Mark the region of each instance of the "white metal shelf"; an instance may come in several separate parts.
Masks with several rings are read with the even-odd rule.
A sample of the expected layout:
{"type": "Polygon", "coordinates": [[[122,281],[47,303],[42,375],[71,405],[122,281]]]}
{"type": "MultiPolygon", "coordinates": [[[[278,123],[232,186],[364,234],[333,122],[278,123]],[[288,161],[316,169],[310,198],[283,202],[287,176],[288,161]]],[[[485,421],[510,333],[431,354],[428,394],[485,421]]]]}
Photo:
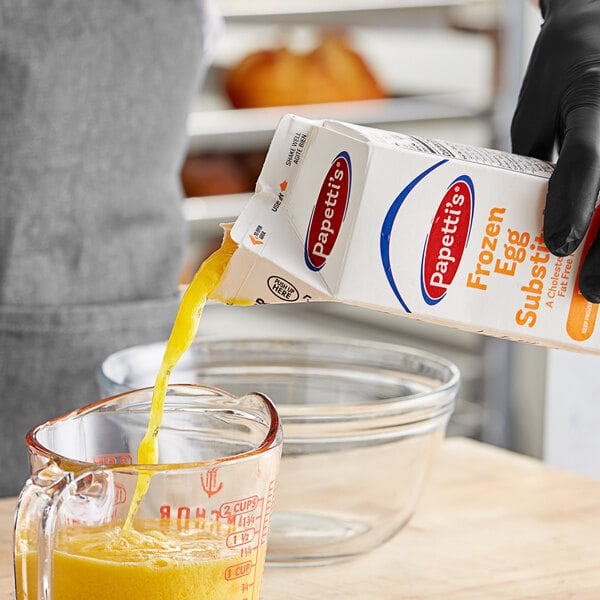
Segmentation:
{"type": "Polygon", "coordinates": [[[489,112],[482,107],[470,106],[464,103],[458,95],[430,95],[364,101],[246,109],[231,109],[211,111],[197,111],[191,114],[188,120],[188,133],[190,137],[190,152],[240,152],[267,148],[278,122],[285,113],[292,113],[312,119],[335,119],[362,125],[378,126],[382,127],[409,122],[445,119],[459,119],[489,116],[489,112]]]}
{"type": "Polygon", "coordinates": [[[260,23],[282,23],[332,25],[391,26],[395,27],[411,25],[426,26],[436,26],[447,21],[452,9],[470,4],[474,4],[473,0],[303,0],[303,2],[287,2],[283,0],[256,0],[252,2],[245,0],[219,0],[218,4],[227,22],[260,23]]]}

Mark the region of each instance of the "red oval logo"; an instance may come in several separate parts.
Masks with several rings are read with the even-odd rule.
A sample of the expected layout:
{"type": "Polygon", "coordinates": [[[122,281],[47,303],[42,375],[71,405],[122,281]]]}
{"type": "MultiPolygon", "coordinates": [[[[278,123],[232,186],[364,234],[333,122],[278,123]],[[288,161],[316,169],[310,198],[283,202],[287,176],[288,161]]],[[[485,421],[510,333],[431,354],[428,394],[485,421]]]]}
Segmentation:
{"type": "Polygon", "coordinates": [[[427,237],[424,248],[421,269],[421,286],[423,298],[428,304],[433,305],[443,299],[457,272],[463,254],[468,242],[472,223],[474,202],[474,189],[472,180],[468,176],[464,175],[452,182],[447,191],[435,214],[430,231],[427,237]]]}
{"type": "Polygon", "coordinates": [[[342,151],[335,157],[323,182],[309,223],[305,243],[305,262],[309,269],[317,271],[323,267],[332,251],[339,234],[345,216],[349,198],[351,185],[351,164],[348,152],[342,151]]]}

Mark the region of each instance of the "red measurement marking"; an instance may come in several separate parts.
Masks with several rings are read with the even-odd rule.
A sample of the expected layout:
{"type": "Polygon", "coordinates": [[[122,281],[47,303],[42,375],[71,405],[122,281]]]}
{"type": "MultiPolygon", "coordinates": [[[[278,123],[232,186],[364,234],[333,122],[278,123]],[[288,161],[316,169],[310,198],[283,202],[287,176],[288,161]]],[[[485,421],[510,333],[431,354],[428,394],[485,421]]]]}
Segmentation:
{"type": "Polygon", "coordinates": [[[217,482],[218,468],[213,468],[208,470],[200,475],[201,479],[201,484],[203,489],[209,498],[218,493],[223,487],[223,482],[217,482]]]}
{"type": "Polygon", "coordinates": [[[225,571],[225,580],[231,580],[246,576],[251,572],[253,566],[252,561],[249,560],[242,563],[237,564],[229,566],[225,571]]]}
{"type": "Polygon", "coordinates": [[[122,484],[115,483],[115,500],[114,504],[116,505],[125,504],[127,497],[126,489],[122,484]]]}
{"type": "Polygon", "coordinates": [[[123,453],[117,453],[113,454],[99,454],[94,456],[89,460],[95,464],[116,465],[129,465],[133,463],[133,460],[131,454],[123,453]]]}
{"type": "Polygon", "coordinates": [[[259,500],[258,496],[252,496],[250,497],[228,502],[222,504],[219,510],[221,517],[227,517],[232,514],[237,515],[253,511],[257,508],[259,500]]]}
{"type": "Polygon", "coordinates": [[[274,493],[276,482],[276,480],[272,480],[269,484],[269,486],[263,512],[263,526],[261,536],[262,544],[266,543],[266,542],[270,528],[274,498],[274,493]]]}
{"type": "Polygon", "coordinates": [[[191,511],[190,507],[183,506],[178,508],[177,513],[177,519],[180,520],[184,519],[185,520],[189,520],[190,518],[191,511]]]}
{"type": "Polygon", "coordinates": [[[256,533],[254,529],[246,529],[241,531],[237,531],[228,535],[226,541],[227,547],[231,548],[251,543],[256,533]]]}

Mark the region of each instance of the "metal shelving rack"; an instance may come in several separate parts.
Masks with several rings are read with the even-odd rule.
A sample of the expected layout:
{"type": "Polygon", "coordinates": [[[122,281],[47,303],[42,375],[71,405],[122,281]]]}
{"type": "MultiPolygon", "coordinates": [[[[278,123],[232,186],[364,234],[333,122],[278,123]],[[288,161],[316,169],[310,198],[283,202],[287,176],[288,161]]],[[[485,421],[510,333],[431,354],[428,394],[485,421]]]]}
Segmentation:
{"type": "MultiPolygon", "coordinates": [[[[463,119],[486,118],[492,129],[492,137],[500,147],[506,147],[508,126],[513,103],[519,90],[522,66],[521,48],[523,0],[497,0],[503,20],[499,25],[504,43],[499,44],[500,86],[493,104],[487,107],[468,105],[459,95],[437,94],[390,98],[386,100],[305,106],[289,106],[285,111],[313,118],[333,118],[365,125],[381,126],[444,119],[463,119]]],[[[219,0],[218,5],[227,24],[263,24],[333,26],[339,27],[434,28],[452,28],[454,10],[478,4],[476,0],[343,0],[305,0],[301,3],[287,3],[282,0],[219,0]]],[[[273,108],[206,110],[196,111],[191,114],[188,123],[191,152],[216,152],[241,151],[265,148],[283,111],[281,107],[273,108]]]]}

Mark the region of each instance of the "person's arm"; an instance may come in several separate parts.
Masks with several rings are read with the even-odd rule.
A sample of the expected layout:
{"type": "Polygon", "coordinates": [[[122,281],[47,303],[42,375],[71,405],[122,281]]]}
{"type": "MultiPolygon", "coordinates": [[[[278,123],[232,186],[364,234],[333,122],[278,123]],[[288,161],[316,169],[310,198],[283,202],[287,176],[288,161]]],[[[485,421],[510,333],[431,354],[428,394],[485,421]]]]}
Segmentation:
{"type": "MultiPolygon", "coordinates": [[[[544,217],[544,240],[550,251],[559,256],[565,256],[576,250],[588,230],[600,189],[600,0],[539,0],[540,7],[544,21],[532,53],[521,91],[511,130],[513,152],[551,160],[556,143],[559,154],[557,165],[549,184],[544,217]]],[[[579,278],[580,291],[591,302],[600,303],[600,240],[596,239],[586,257],[579,278]]]]}

